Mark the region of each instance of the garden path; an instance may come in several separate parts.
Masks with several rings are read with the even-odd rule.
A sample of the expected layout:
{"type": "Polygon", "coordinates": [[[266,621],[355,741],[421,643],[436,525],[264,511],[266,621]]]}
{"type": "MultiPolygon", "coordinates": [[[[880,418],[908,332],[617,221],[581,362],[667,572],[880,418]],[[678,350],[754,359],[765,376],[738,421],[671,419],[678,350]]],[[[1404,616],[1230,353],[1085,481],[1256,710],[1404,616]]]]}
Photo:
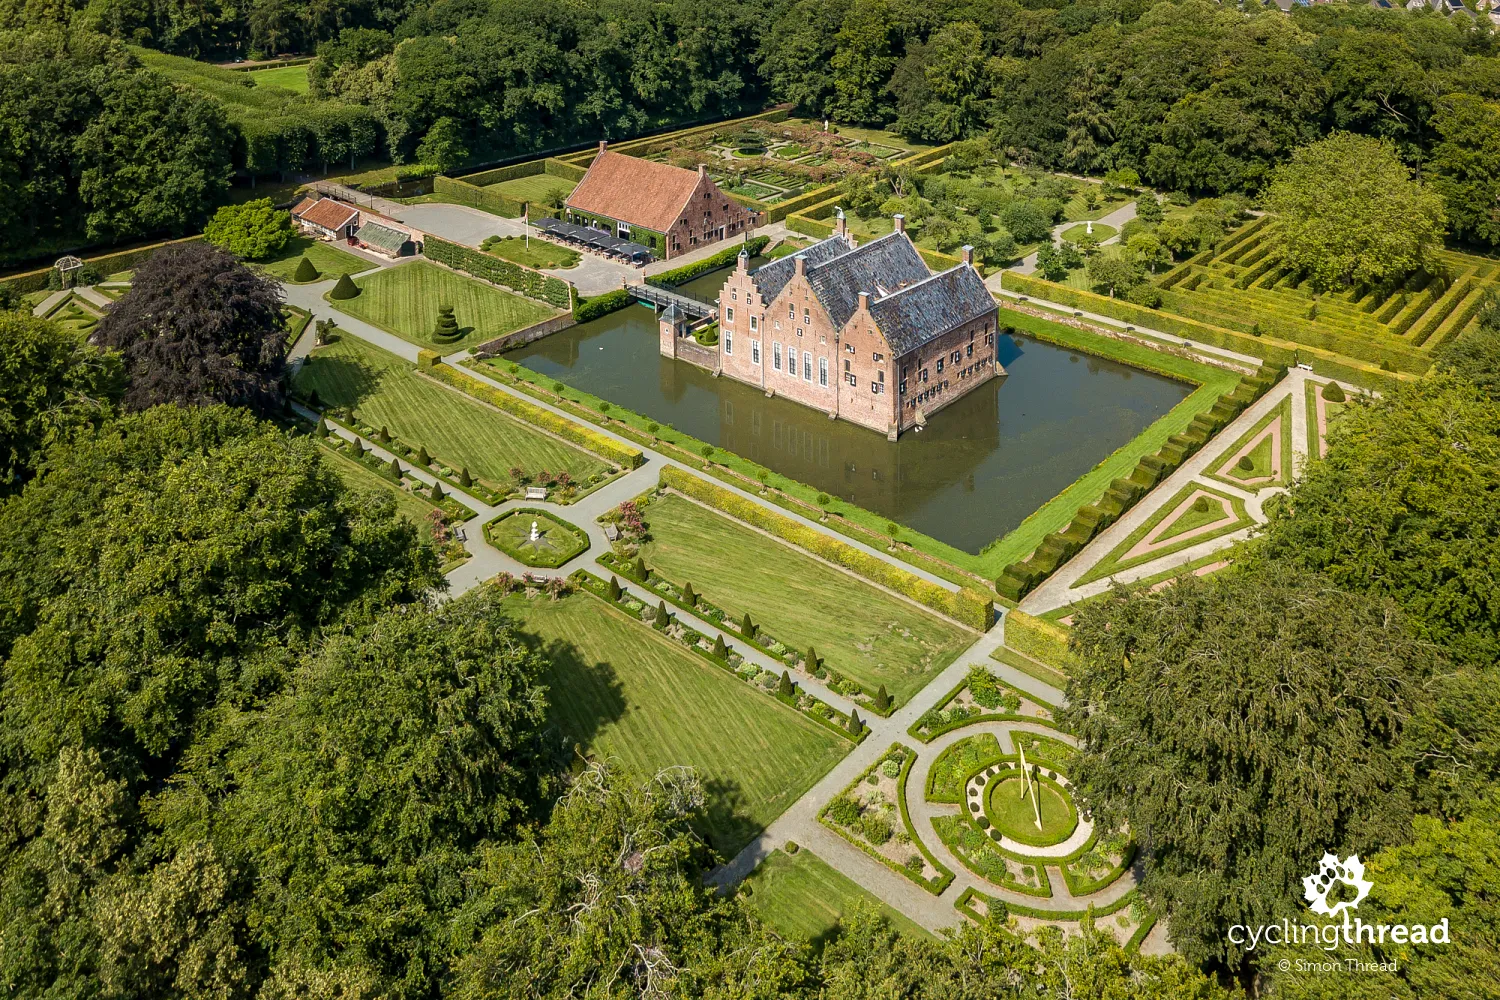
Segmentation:
{"type": "MultiPolygon", "coordinates": [[[[1042,614],[1107,591],[1114,579],[1127,583],[1146,578],[1194,561],[1249,538],[1268,519],[1263,506],[1270,497],[1287,491],[1280,487],[1255,491],[1203,478],[1206,473],[1223,464],[1228,449],[1264,417],[1273,412],[1290,397],[1293,433],[1292,444],[1293,468],[1304,469],[1307,456],[1305,386],[1309,381],[1321,385],[1326,381],[1301,368],[1291,368],[1282,380],[1210,440],[1207,444],[1025,598],[1019,608],[1030,614],[1042,614]],[[1206,486],[1241,498],[1255,525],[1209,539],[1144,564],[1117,572],[1112,577],[1081,585],[1077,582],[1139,527],[1149,521],[1175,495],[1190,484],[1206,486]]],[[[1359,392],[1352,386],[1341,383],[1347,392],[1359,392]]]]}
{"type": "MultiPolygon", "coordinates": [[[[906,783],[906,806],[918,835],[938,859],[955,874],[955,880],[941,895],[951,903],[968,887],[990,896],[1039,910],[1074,911],[1084,909],[1090,903],[1101,906],[1114,902],[1137,885],[1136,872],[1128,871],[1104,890],[1085,897],[1073,897],[1057,865],[1044,863],[1052,893],[1050,897],[1034,896],[1001,887],[975,874],[940,840],[932,826],[933,818],[957,813],[961,805],[927,802],[925,792],[932,765],[942,752],[966,737],[987,733],[995,735],[1004,754],[1014,754],[1015,748],[1010,733],[1014,731],[1028,732],[1077,745],[1075,739],[1052,728],[1026,722],[996,721],[965,726],[937,737],[921,749],[906,783]]],[[[1061,701],[1061,691],[1054,694],[1061,701]]]]}
{"type": "MultiPolygon", "coordinates": [[[[1100,246],[1118,242],[1118,232],[1125,223],[1136,217],[1136,203],[1132,201],[1096,220],[1091,220],[1098,224],[1109,225],[1117,231],[1116,235],[1101,241],[1100,246]]],[[[1016,266],[1007,269],[1023,274],[1032,274],[1036,270],[1037,252],[1033,251],[1022,259],[1016,266]]],[[[1058,243],[1063,232],[1087,220],[1072,220],[1060,223],[1053,228],[1051,236],[1054,246],[1058,243]]],[[[987,283],[993,280],[992,290],[999,290],[998,275],[1002,272],[996,272],[987,283]]]]}

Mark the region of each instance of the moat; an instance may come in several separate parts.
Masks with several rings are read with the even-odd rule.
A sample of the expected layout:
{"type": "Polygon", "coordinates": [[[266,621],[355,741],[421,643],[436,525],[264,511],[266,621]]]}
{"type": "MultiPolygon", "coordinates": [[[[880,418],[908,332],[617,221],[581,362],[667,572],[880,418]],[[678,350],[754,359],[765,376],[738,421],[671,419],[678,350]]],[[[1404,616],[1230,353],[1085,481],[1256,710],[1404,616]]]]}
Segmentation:
{"type": "MultiPolygon", "coordinates": [[[[895,444],[878,434],[779,398],[767,398],[757,389],[659,356],[657,326],[651,309],[635,305],[508,353],[506,358],[632,410],[972,553],[1019,525],[1026,517],[1190,394],[1193,385],[1021,336],[999,338],[998,358],[1008,373],[937,413],[924,430],[906,432],[895,444]]],[[[725,275],[720,272],[696,279],[682,290],[712,300],[725,275]]]]}

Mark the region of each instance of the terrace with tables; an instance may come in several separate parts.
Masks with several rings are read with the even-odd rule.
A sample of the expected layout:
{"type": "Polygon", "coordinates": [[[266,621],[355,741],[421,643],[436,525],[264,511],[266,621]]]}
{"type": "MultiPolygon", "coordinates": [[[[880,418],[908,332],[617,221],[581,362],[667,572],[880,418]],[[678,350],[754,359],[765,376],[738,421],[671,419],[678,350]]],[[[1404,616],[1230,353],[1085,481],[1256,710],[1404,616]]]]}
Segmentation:
{"type": "Polygon", "coordinates": [[[652,260],[651,249],[635,242],[616,237],[597,229],[552,218],[533,220],[530,224],[544,236],[565,245],[638,266],[643,266],[652,260]]]}

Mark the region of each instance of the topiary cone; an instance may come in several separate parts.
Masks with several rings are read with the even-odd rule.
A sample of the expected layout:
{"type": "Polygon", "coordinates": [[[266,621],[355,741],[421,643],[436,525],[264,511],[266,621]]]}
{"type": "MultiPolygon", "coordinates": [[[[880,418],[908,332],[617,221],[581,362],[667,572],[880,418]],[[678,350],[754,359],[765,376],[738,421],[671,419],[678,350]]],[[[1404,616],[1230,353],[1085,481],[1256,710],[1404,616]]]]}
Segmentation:
{"type": "Polygon", "coordinates": [[[360,290],[347,273],[343,273],[337,281],[334,287],[329,293],[329,298],[336,300],[342,300],[354,298],[360,294],[360,290]]]}
{"type": "Polygon", "coordinates": [[[303,283],[315,281],[322,276],[307,256],[303,255],[300,260],[293,277],[294,281],[303,283]]]}

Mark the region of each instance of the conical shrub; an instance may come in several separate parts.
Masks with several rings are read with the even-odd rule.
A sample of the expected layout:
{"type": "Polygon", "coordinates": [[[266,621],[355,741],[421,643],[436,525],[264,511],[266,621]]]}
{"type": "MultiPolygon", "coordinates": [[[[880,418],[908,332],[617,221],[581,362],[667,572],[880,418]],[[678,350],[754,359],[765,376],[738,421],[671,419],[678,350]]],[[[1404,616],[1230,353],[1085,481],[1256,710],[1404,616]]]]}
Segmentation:
{"type": "Polygon", "coordinates": [[[322,275],[305,254],[300,260],[293,277],[294,281],[302,283],[316,281],[322,275]]]}
{"type": "Polygon", "coordinates": [[[336,300],[352,299],[360,294],[360,290],[347,273],[343,273],[337,281],[334,287],[329,293],[330,298],[336,300]]]}
{"type": "Polygon", "coordinates": [[[439,343],[451,343],[460,339],[461,333],[454,314],[454,307],[450,305],[441,305],[439,309],[439,313],[432,339],[439,343]]]}
{"type": "Polygon", "coordinates": [[[435,481],[432,486],[431,491],[431,499],[434,501],[441,501],[445,496],[441,483],[435,481]]]}
{"type": "Polygon", "coordinates": [[[1323,400],[1331,402],[1343,402],[1347,399],[1345,393],[1341,386],[1335,382],[1331,382],[1326,385],[1322,391],[1323,400]]]}
{"type": "Polygon", "coordinates": [[[460,479],[460,485],[465,488],[470,488],[473,484],[473,480],[466,466],[461,470],[460,479]]]}

